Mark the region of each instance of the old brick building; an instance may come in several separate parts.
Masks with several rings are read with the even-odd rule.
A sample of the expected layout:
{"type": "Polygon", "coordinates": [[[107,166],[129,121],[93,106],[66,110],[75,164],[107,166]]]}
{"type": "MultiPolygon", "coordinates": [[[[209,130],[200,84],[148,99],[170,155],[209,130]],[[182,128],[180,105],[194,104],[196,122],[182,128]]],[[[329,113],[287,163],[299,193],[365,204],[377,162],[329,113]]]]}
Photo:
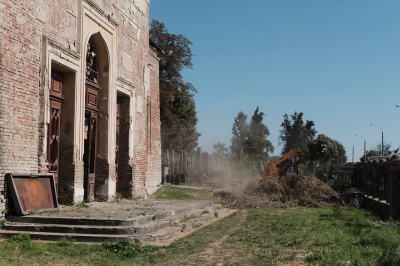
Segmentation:
{"type": "Polygon", "coordinates": [[[158,59],[155,48],[149,44],[149,0],[0,0],[0,148],[0,212],[4,213],[6,206],[6,185],[4,179],[5,173],[55,173],[59,202],[74,203],[99,199],[111,200],[119,193],[126,197],[145,196],[155,191],[161,177],[158,59]]]}

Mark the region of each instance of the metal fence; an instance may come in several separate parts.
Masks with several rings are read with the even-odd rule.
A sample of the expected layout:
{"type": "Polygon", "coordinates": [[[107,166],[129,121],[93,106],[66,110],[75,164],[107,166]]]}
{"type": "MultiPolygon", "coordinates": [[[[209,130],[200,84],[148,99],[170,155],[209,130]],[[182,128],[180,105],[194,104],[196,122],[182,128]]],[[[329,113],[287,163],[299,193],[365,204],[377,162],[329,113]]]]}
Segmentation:
{"type": "Polygon", "coordinates": [[[187,183],[203,185],[205,183],[214,183],[215,186],[222,185],[217,183],[231,182],[235,174],[245,169],[250,173],[258,172],[258,166],[260,162],[247,158],[243,158],[239,160],[233,156],[226,154],[221,156],[213,155],[203,152],[198,148],[195,154],[189,154],[184,151],[168,150],[163,153],[162,160],[162,183],[180,184],[187,183]]]}

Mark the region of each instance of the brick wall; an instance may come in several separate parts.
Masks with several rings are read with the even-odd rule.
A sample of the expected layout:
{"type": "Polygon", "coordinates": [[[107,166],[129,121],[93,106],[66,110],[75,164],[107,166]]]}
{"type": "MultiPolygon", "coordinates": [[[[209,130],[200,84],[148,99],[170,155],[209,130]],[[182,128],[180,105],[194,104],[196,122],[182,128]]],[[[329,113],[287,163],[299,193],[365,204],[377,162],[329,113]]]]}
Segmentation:
{"type": "MultiPolygon", "coordinates": [[[[42,110],[44,96],[43,70],[42,68],[45,49],[42,45],[43,36],[60,45],[63,49],[81,53],[82,48],[78,29],[80,24],[79,1],[35,0],[26,1],[14,0],[2,0],[0,4],[0,38],[0,148],[0,219],[6,209],[4,175],[9,172],[31,173],[38,172],[38,158],[41,152],[41,143],[45,142],[44,129],[46,125],[40,119],[47,110],[42,110]]],[[[158,59],[149,47],[149,5],[147,0],[83,0],[88,4],[95,4],[104,17],[109,17],[117,23],[117,72],[114,78],[122,78],[131,84],[134,90],[136,102],[131,104],[137,104],[134,125],[135,132],[134,157],[129,160],[125,158],[123,172],[129,172],[129,183],[126,178],[123,182],[130,185],[127,194],[131,196],[147,195],[155,190],[161,179],[161,170],[158,91],[158,59]],[[152,64],[151,73],[150,100],[146,95],[143,76],[144,66],[152,64]]],[[[74,147],[68,146],[67,150],[61,150],[61,154],[70,153],[63,163],[62,171],[70,171],[75,178],[61,185],[60,189],[69,195],[66,191],[77,184],[76,175],[83,176],[82,161],[74,162],[70,151],[74,147]]],[[[108,161],[106,168],[113,170],[108,161]]],[[[63,200],[70,201],[71,197],[67,197],[63,200]]],[[[85,60],[85,56],[81,55],[81,60],[85,60]]]]}
{"type": "Polygon", "coordinates": [[[8,172],[37,172],[37,122],[38,104],[37,89],[39,85],[39,55],[41,39],[41,27],[40,22],[33,18],[35,11],[35,3],[31,2],[9,1],[2,1],[0,4],[0,16],[2,23],[0,23],[1,44],[0,51],[1,55],[0,72],[0,143],[1,150],[0,155],[0,219],[5,209],[5,195],[4,175],[8,172]]]}

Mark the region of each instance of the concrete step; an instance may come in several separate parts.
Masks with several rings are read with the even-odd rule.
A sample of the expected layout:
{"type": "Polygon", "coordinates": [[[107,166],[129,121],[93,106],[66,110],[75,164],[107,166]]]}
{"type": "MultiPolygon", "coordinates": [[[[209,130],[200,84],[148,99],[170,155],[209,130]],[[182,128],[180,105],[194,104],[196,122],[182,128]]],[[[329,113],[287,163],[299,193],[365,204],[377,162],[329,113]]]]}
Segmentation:
{"type": "Polygon", "coordinates": [[[139,234],[152,232],[168,226],[170,225],[169,221],[157,220],[159,221],[150,221],[147,223],[135,226],[110,226],[88,225],[61,224],[41,223],[28,223],[10,222],[6,221],[2,229],[5,230],[17,231],[26,232],[41,232],[64,233],[87,234],[139,234]]]}
{"type": "Polygon", "coordinates": [[[194,228],[198,227],[207,221],[214,219],[226,210],[219,205],[206,202],[182,208],[177,208],[172,210],[160,212],[154,215],[148,215],[119,220],[117,219],[82,218],[60,217],[42,217],[36,216],[8,217],[0,233],[4,237],[9,237],[18,233],[25,233],[30,235],[32,239],[39,240],[55,240],[63,238],[72,239],[79,242],[102,242],[106,241],[111,242],[125,241],[144,242],[148,243],[162,240],[168,238],[177,233],[194,228]]]}
{"type": "MultiPolygon", "coordinates": [[[[155,219],[153,215],[148,215],[138,216],[131,218],[124,219],[90,218],[63,217],[56,217],[40,216],[30,215],[28,216],[8,216],[6,220],[10,222],[21,223],[35,223],[40,224],[47,223],[65,225],[79,225],[102,226],[130,226],[135,225],[142,224],[146,223],[155,219]]],[[[168,216],[166,213],[162,215],[168,216]]]]}

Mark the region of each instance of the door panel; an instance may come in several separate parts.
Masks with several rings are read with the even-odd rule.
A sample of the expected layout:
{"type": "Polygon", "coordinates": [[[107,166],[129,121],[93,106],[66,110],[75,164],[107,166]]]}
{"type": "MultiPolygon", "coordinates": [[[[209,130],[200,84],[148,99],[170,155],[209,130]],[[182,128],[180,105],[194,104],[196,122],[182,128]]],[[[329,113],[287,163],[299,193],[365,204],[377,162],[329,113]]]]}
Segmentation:
{"type": "Polygon", "coordinates": [[[121,104],[117,103],[116,122],[116,152],[115,156],[116,182],[116,187],[118,190],[119,172],[120,154],[120,128],[121,120],[120,109],[120,105],[121,104]]]}
{"type": "Polygon", "coordinates": [[[61,102],[50,99],[50,121],[48,131],[48,164],[49,172],[54,174],[56,188],[58,188],[58,184],[59,162],[60,160],[59,156],[60,140],[60,128],[61,106],[61,102]]]}
{"type": "Polygon", "coordinates": [[[90,111],[86,111],[85,114],[84,151],[84,190],[85,188],[84,197],[86,202],[90,202],[94,200],[95,186],[96,155],[97,130],[97,114],[90,111]]]}

